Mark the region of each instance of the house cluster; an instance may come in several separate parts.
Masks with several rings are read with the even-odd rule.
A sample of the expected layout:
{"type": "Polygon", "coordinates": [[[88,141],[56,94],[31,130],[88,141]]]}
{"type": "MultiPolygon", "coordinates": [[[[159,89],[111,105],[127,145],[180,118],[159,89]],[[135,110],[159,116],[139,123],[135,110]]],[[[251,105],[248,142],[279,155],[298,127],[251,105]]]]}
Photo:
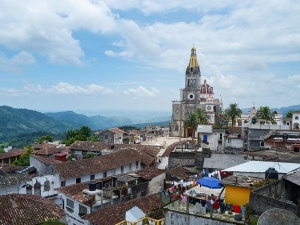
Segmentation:
{"type": "Polygon", "coordinates": [[[0,155],[1,162],[0,175],[0,224],[40,224],[50,219],[73,225],[128,225],[151,224],[155,225],[188,224],[216,224],[220,225],[239,224],[254,224],[265,212],[276,209],[283,215],[295,215],[295,224],[300,224],[300,138],[299,125],[300,111],[293,112],[293,119],[284,119],[281,113],[277,113],[274,125],[262,120],[252,120],[256,112],[255,106],[246,114],[242,115],[235,125],[227,129],[210,125],[199,125],[197,129],[197,139],[181,139],[181,137],[189,137],[194,131],[184,126],[184,122],[194,109],[203,109],[208,113],[211,124],[220,122],[219,113],[222,109],[222,99],[214,98],[213,88],[205,81],[201,84],[201,74],[196,55],[196,50],[193,46],[190,59],[186,72],[186,85],[181,94],[181,100],[172,102],[172,121],[169,129],[151,125],[142,130],[125,130],[114,128],[99,132],[99,142],[77,141],[68,147],[59,144],[55,145],[47,143],[34,146],[30,159],[30,166],[25,168],[10,165],[12,161],[19,158],[25,150],[11,150],[0,155]],[[179,138],[178,142],[163,147],[155,142],[158,137],[168,138],[168,134],[179,138]],[[157,165],[166,162],[166,167],[159,169],[157,165]]]}

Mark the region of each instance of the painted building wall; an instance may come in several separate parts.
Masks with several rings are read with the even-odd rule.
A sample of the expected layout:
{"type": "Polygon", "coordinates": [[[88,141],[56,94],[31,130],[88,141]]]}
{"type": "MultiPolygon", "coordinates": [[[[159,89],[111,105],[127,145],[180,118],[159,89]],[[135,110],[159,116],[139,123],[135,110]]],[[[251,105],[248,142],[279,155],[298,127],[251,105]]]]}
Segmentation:
{"type": "Polygon", "coordinates": [[[242,205],[249,202],[250,197],[250,193],[252,189],[244,187],[240,187],[236,186],[226,185],[225,200],[226,204],[233,204],[241,206],[242,205]]]}
{"type": "Polygon", "coordinates": [[[161,174],[155,177],[150,181],[148,183],[149,191],[149,195],[158,193],[163,189],[164,185],[164,181],[166,178],[166,174],[164,173],[162,174],[161,174]]]}

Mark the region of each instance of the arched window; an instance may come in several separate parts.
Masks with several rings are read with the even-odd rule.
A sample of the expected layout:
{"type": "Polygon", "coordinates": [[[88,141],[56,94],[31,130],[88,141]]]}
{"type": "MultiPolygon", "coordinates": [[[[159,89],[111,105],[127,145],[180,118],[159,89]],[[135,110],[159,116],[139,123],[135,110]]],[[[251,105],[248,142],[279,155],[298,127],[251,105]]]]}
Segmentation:
{"type": "Polygon", "coordinates": [[[44,183],[44,191],[50,191],[50,181],[48,180],[47,179],[44,183]]]}
{"type": "Polygon", "coordinates": [[[298,120],[300,118],[297,116],[295,116],[295,120],[298,120]]]}
{"type": "Polygon", "coordinates": [[[34,185],[34,195],[41,195],[41,184],[38,182],[37,181],[34,185]]]}

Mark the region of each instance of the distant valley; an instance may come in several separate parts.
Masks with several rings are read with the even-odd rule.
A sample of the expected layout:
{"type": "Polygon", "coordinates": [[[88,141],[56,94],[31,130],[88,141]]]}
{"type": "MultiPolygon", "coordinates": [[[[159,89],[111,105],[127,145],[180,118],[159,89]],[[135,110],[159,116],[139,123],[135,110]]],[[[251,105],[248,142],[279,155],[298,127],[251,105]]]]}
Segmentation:
{"type": "Polygon", "coordinates": [[[78,129],[82,126],[85,125],[89,126],[92,130],[101,130],[113,127],[118,127],[127,125],[139,127],[143,127],[149,124],[167,125],[170,121],[170,116],[163,115],[155,117],[151,118],[148,114],[148,118],[136,120],[129,118],[118,116],[103,116],[99,115],[93,116],[88,116],[70,111],[50,113],[43,113],[32,110],[24,109],[18,109],[7,106],[0,106],[0,141],[2,142],[20,136],[37,132],[56,134],[62,134],[71,129],[78,129]]]}

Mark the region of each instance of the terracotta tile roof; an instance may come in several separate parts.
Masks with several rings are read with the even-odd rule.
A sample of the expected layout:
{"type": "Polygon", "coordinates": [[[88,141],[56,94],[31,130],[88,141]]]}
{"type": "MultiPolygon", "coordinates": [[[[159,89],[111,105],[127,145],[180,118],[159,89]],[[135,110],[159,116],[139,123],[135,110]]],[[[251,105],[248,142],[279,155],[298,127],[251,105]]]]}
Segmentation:
{"type": "Polygon", "coordinates": [[[16,149],[18,150],[14,149],[16,150],[11,150],[5,153],[0,153],[0,159],[4,159],[16,156],[19,156],[26,152],[26,150],[24,149],[16,149]]]}
{"type": "Polygon", "coordinates": [[[178,178],[178,179],[182,179],[187,177],[189,175],[187,175],[190,171],[181,166],[174,168],[167,171],[166,173],[169,174],[174,177],[174,176],[178,178]]]}
{"type": "Polygon", "coordinates": [[[133,207],[136,206],[140,208],[146,215],[150,213],[150,211],[152,211],[159,208],[160,204],[160,200],[159,195],[150,195],[148,196],[147,196],[135,199],[106,208],[103,209],[84,216],[84,220],[85,219],[97,225],[113,225],[125,219],[125,213],[133,207]]]}
{"type": "Polygon", "coordinates": [[[147,166],[151,165],[155,159],[157,155],[160,151],[157,147],[153,146],[143,145],[125,144],[115,144],[114,147],[115,150],[124,149],[134,149],[138,151],[141,155],[141,159],[142,163],[143,164],[147,166]]]}
{"type": "Polygon", "coordinates": [[[167,156],[171,155],[170,154],[176,147],[178,145],[185,143],[185,141],[177,141],[179,142],[175,142],[168,146],[164,153],[162,155],[163,157],[167,156]]]}
{"type": "Polygon", "coordinates": [[[143,135],[144,133],[138,130],[134,129],[135,130],[132,130],[128,133],[130,134],[139,135],[143,135]]]}
{"type": "Polygon", "coordinates": [[[37,149],[34,153],[37,155],[52,155],[58,153],[59,153],[63,150],[55,147],[56,146],[53,146],[53,145],[49,147],[43,147],[42,149],[38,150],[37,149]]]}
{"type": "Polygon", "coordinates": [[[64,163],[61,161],[50,158],[46,156],[34,155],[32,153],[30,157],[33,157],[37,159],[41,162],[42,162],[47,165],[52,165],[64,163]]]}
{"type": "Polygon", "coordinates": [[[26,167],[14,165],[5,164],[3,165],[1,164],[0,170],[4,171],[4,173],[9,173],[17,171],[20,171],[24,169],[26,167]]]}
{"type": "Polygon", "coordinates": [[[230,127],[228,128],[229,134],[234,134],[232,133],[237,134],[243,135],[242,134],[242,127],[230,127]]]}
{"type": "Polygon", "coordinates": [[[112,128],[108,130],[110,130],[110,131],[116,134],[123,134],[126,132],[118,128],[112,128]]]}
{"type": "Polygon", "coordinates": [[[71,150],[79,150],[92,151],[94,152],[99,151],[99,152],[105,149],[111,149],[111,144],[108,144],[104,142],[97,142],[79,141],[75,141],[70,147],[71,150]]]}
{"type": "Polygon", "coordinates": [[[17,194],[12,194],[8,195],[4,195],[0,196],[0,221],[2,225],[32,225],[39,224],[49,219],[58,219],[65,215],[64,210],[55,204],[48,200],[40,196],[33,195],[17,194]]]}
{"type": "Polygon", "coordinates": [[[70,161],[59,164],[55,164],[54,166],[56,170],[60,175],[64,179],[79,177],[84,175],[93,174],[98,172],[120,167],[141,160],[141,156],[136,150],[128,149],[117,151],[110,154],[96,157],[92,158],[75,161],[70,161]]]}
{"type": "MultiPolygon", "coordinates": [[[[88,189],[89,187],[89,180],[88,182],[78,183],[80,184],[75,184],[59,188],[56,188],[55,190],[66,195],[75,200],[82,203],[86,203],[89,201],[89,197],[86,196],[83,192],[84,189],[88,189]]],[[[107,181],[113,179],[110,177],[106,177],[104,178],[95,180],[96,182],[103,181],[107,181]]]]}
{"type": "Polygon", "coordinates": [[[147,167],[144,169],[140,170],[135,173],[140,176],[144,179],[146,180],[150,180],[159,175],[161,175],[161,174],[166,172],[166,170],[154,168],[155,167],[147,167]]]}
{"type": "Polygon", "coordinates": [[[23,174],[16,173],[12,173],[14,174],[10,174],[0,175],[0,187],[3,186],[13,185],[23,183],[21,182],[31,181],[32,177],[27,173],[21,173],[23,174]]]}

